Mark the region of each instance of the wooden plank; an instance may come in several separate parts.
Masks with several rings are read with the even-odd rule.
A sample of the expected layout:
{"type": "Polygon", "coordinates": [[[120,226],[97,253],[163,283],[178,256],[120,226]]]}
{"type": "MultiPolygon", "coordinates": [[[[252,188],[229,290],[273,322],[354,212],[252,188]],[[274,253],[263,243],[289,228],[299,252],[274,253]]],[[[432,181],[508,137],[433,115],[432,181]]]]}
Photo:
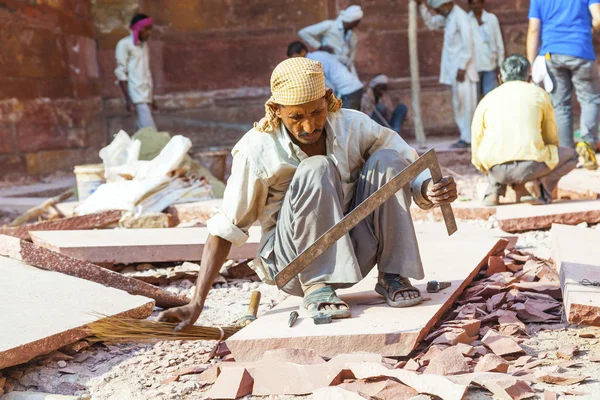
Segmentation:
{"type": "MultiPolygon", "coordinates": [[[[130,230],[123,229],[84,231],[39,231],[30,233],[35,244],[71,257],[94,263],[126,264],[148,262],[165,262],[194,261],[201,260],[203,249],[209,234],[206,227],[193,228],[134,229],[130,230]]],[[[260,227],[252,226],[249,233],[250,238],[245,245],[238,247],[232,247],[228,258],[235,259],[256,258],[260,239],[260,227]]]]}
{"type": "Polygon", "coordinates": [[[108,316],[120,315],[136,318],[145,318],[151,314],[154,304],[151,299],[141,296],[132,296],[123,291],[56,272],[39,269],[23,262],[0,256],[0,303],[4,305],[0,316],[0,369],[28,361],[36,356],[50,352],[87,336],[85,325],[103,318],[97,314],[108,316]]]}
{"type": "Polygon", "coordinates": [[[337,320],[327,325],[315,325],[301,306],[302,298],[290,297],[228,340],[227,343],[237,361],[257,361],[266,350],[281,348],[312,348],[325,358],[339,354],[361,351],[377,353],[387,356],[406,356],[411,352],[472,280],[487,261],[488,256],[500,253],[508,242],[494,237],[458,232],[451,237],[447,237],[443,225],[439,225],[439,232],[417,233],[418,240],[426,275],[425,279],[414,283],[430,300],[412,308],[396,309],[387,306],[381,297],[374,292],[377,273],[376,268],[364,279],[352,288],[339,291],[340,297],[350,305],[354,317],[343,320],[337,320]],[[425,292],[426,281],[434,279],[440,281],[452,281],[452,287],[435,294],[425,292]],[[298,310],[301,316],[292,329],[288,328],[287,323],[290,312],[298,310]]]}
{"type": "Polygon", "coordinates": [[[587,284],[585,280],[590,283],[600,282],[600,234],[600,230],[561,225],[552,225],[552,251],[553,257],[558,267],[565,311],[568,322],[574,324],[600,326],[600,287],[587,284]]]}
{"type": "Polygon", "coordinates": [[[600,200],[591,200],[589,201],[569,201],[557,202],[547,205],[535,206],[527,204],[521,204],[510,206],[499,207],[496,214],[499,228],[507,232],[521,232],[531,230],[548,229],[554,224],[576,225],[583,222],[592,223],[600,223],[600,200]]]}

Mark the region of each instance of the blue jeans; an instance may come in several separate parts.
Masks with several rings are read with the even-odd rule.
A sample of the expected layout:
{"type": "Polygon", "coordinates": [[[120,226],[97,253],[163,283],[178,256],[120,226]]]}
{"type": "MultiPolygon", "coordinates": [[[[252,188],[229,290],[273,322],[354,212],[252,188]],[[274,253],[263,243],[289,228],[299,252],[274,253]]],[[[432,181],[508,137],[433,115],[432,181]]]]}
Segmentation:
{"type": "MultiPolygon", "coordinates": [[[[386,119],[386,123],[391,127],[391,129],[399,133],[400,133],[401,127],[405,119],[408,112],[408,107],[403,104],[399,104],[394,110],[391,117],[386,119]]],[[[386,124],[382,122],[378,115],[374,112],[370,117],[384,127],[386,124]]],[[[385,107],[381,104],[377,104],[376,108],[383,117],[385,114],[385,107]]]]}
{"type": "Polygon", "coordinates": [[[497,71],[479,71],[480,81],[480,93],[482,98],[487,95],[487,94],[498,86],[497,71]]]}

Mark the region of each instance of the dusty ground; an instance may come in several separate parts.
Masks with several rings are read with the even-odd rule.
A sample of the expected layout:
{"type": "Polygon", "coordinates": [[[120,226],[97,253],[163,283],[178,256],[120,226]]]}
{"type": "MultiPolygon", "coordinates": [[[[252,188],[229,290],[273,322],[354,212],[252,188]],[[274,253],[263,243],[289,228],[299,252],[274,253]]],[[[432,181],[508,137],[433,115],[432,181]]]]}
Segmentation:
{"type": "MultiPolygon", "coordinates": [[[[198,374],[182,376],[178,382],[162,383],[176,372],[189,367],[206,367],[219,360],[208,361],[208,355],[215,342],[164,342],[145,344],[136,343],[112,345],[90,342],[88,346],[77,352],[68,348],[61,352],[54,352],[26,364],[10,368],[0,372],[7,379],[5,391],[32,391],[70,395],[101,400],[126,399],[202,399],[210,386],[203,382],[198,374]]],[[[247,281],[238,281],[234,283],[217,284],[210,293],[203,313],[198,321],[199,325],[229,325],[245,314],[252,290],[260,290],[262,294],[259,315],[270,309],[285,297],[274,287],[262,283],[247,281]]],[[[590,363],[587,359],[589,349],[600,346],[598,339],[583,339],[577,336],[577,327],[569,327],[561,330],[543,331],[533,334],[523,345],[529,355],[546,353],[551,360],[559,346],[568,343],[577,344],[582,351],[574,360],[582,362],[576,372],[593,378],[582,385],[568,387],[588,394],[584,396],[569,396],[560,398],[600,399],[600,363],[590,363]]],[[[462,200],[477,199],[477,185],[485,184],[485,177],[474,174],[473,168],[468,165],[459,163],[443,171],[446,175],[452,172],[457,178],[462,200]]],[[[534,254],[541,258],[550,258],[550,236],[548,231],[533,231],[519,235],[517,248],[534,254]]],[[[192,282],[185,280],[169,284],[166,289],[190,296],[194,289],[192,282]]],[[[473,389],[469,391],[468,399],[491,399],[488,392],[473,389]]],[[[468,221],[486,228],[497,228],[494,217],[487,221],[468,221]]],[[[541,400],[544,390],[552,385],[535,384],[541,400]]],[[[301,397],[268,397],[276,400],[301,397]]],[[[535,329],[535,324],[529,324],[530,328],[535,329]]],[[[0,213],[0,217],[10,218],[0,213]]]]}

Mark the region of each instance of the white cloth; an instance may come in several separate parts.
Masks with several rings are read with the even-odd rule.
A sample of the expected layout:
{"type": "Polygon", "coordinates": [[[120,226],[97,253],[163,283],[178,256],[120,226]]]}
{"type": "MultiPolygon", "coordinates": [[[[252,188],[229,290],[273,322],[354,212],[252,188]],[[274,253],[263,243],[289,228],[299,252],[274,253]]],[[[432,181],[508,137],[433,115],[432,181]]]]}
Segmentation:
{"type": "Polygon", "coordinates": [[[350,23],[357,21],[363,18],[364,15],[362,10],[360,6],[356,5],[353,5],[340,12],[340,18],[341,18],[343,22],[350,23]]]}
{"type": "Polygon", "coordinates": [[[447,3],[451,2],[453,0],[428,0],[429,5],[433,8],[438,8],[447,3]]]}
{"type": "Polygon", "coordinates": [[[353,93],[363,88],[363,85],[356,75],[352,74],[347,67],[342,64],[335,55],[329,53],[324,51],[309,52],[306,57],[312,60],[320,62],[322,64],[327,87],[333,89],[337,97],[339,97],[353,93]]]}
{"type": "Polygon", "coordinates": [[[152,103],[153,95],[153,85],[152,76],[150,70],[148,44],[140,41],[140,45],[136,46],[133,41],[133,37],[131,35],[120,40],[117,45],[116,50],[116,68],[114,72],[119,81],[128,81],[129,96],[134,104],[145,103],[152,103]]]}
{"type": "Polygon", "coordinates": [[[456,80],[456,76],[459,69],[466,70],[466,76],[473,82],[479,82],[479,76],[476,63],[471,25],[467,13],[459,7],[455,5],[447,17],[439,15],[433,15],[423,3],[420,7],[420,11],[424,21],[428,28],[432,30],[437,30],[444,29],[444,41],[442,53],[440,72],[440,83],[448,85],[453,85],[456,80]]]}
{"type": "Polygon", "coordinates": [[[150,106],[150,104],[146,103],[139,103],[135,105],[137,118],[136,123],[136,131],[148,127],[150,127],[157,131],[157,129],[150,106]]]}
{"type": "Polygon", "coordinates": [[[503,61],[505,56],[505,49],[499,22],[495,15],[484,10],[482,14],[482,25],[479,24],[475,15],[472,11],[468,14],[471,22],[475,49],[477,67],[479,72],[489,71],[493,71],[501,67],[503,61]]]}
{"type": "Polygon", "coordinates": [[[389,83],[389,79],[387,75],[383,74],[376,75],[369,83],[368,87],[372,88],[376,87],[378,85],[388,85],[389,83]]]}
{"type": "Polygon", "coordinates": [[[468,77],[462,82],[457,81],[451,86],[453,101],[453,108],[455,120],[460,132],[460,139],[467,143],[471,143],[471,124],[476,110],[478,98],[477,83],[472,81],[468,77]]]}
{"type": "Polygon", "coordinates": [[[533,82],[539,86],[542,82],[545,90],[549,93],[553,92],[554,85],[548,71],[545,56],[537,56],[533,63],[532,70],[532,78],[533,82]]]}
{"type": "Polygon", "coordinates": [[[354,64],[358,39],[356,33],[351,30],[345,33],[342,19],[338,17],[336,20],[327,20],[301,29],[298,34],[304,42],[316,49],[322,46],[330,46],[341,63],[347,67],[352,73],[356,75],[356,70],[354,64]]]}
{"type": "MultiPolygon", "coordinates": [[[[226,239],[236,246],[240,246],[248,240],[248,230],[257,219],[262,227],[261,250],[270,252],[274,246],[264,246],[269,241],[273,241],[276,223],[283,200],[297,167],[307,156],[299,147],[292,142],[284,126],[281,123],[273,133],[266,133],[253,129],[246,133],[232,150],[233,159],[232,172],[227,184],[221,209],[206,223],[210,234],[226,239]]],[[[327,156],[336,165],[341,177],[344,197],[343,202],[345,212],[349,209],[360,172],[366,161],[373,153],[380,149],[392,149],[411,162],[418,157],[417,152],[406,143],[397,133],[378,124],[365,114],[354,110],[342,109],[336,112],[328,113],[325,128],[327,136],[327,156]]],[[[429,171],[424,171],[411,184],[413,198],[416,204],[425,209],[431,208],[433,204],[423,197],[421,190],[423,182],[430,177],[429,171]]]]}

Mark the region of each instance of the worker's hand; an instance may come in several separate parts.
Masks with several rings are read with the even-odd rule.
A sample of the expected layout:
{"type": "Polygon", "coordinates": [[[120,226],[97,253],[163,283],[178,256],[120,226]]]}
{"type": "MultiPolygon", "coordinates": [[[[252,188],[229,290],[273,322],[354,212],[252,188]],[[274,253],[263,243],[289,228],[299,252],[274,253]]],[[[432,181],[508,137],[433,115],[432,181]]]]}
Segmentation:
{"type": "Polygon", "coordinates": [[[155,100],[153,100],[152,103],[152,110],[155,112],[159,111],[157,110],[159,109],[157,104],[155,100]]]}
{"type": "Polygon", "coordinates": [[[453,177],[448,177],[443,177],[439,182],[435,183],[430,179],[423,184],[427,185],[426,187],[426,196],[434,205],[447,204],[451,203],[457,199],[457,189],[456,184],[453,177]]]}
{"type": "Polygon", "coordinates": [[[191,303],[184,306],[178,307],[163,311],[158,316],[158,321],[169,322],[175,323],[178,322],[180,323],[173,329],[177,332],[180,331],[188,326],[193,325],[198,319],[204,306],[191,303]]]}
{"type": "Polygon", "coordinates": [[[464,82],[465,78],[466,71],[465,70],[459,69],[456,77],[458,82],[464,82]]]}
{"type": "Polygon", "coordinates": [[[133,105],[133,104],[130,99],[127,99],[125,104],[125,108],[128,113],[132,113],[134,108],[133,105]]]}
{"type": "Polygon", "coordinates": [[[334,49],[330,46],[321,46],[318,50],[320,51],[324,51],[330,53],[330,54],[334,54],[334,49]]]}

